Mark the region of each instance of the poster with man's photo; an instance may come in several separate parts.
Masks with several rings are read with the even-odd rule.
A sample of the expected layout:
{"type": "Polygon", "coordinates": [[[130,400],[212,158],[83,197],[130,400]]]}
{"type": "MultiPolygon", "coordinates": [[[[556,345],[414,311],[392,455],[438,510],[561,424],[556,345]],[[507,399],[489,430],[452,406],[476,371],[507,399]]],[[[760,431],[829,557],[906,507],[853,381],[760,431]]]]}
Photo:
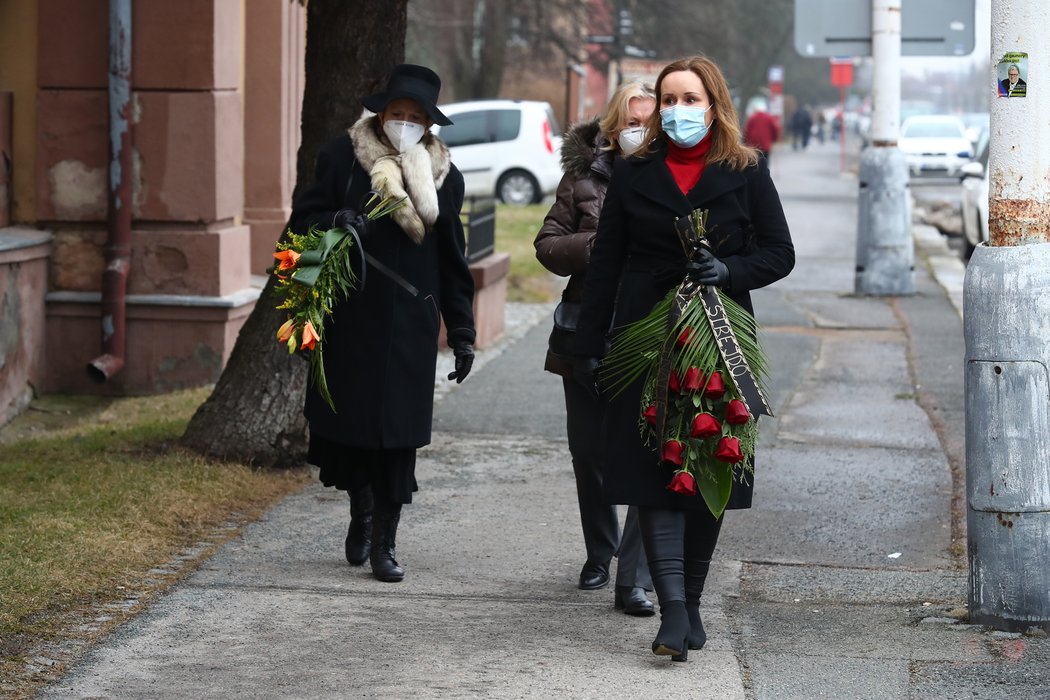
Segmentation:
{"type": "Polygon", "coordinates": [[[1028,55],[1024,52],[1010,52],[1005,54],[998,64],[997,75],[997,92],[1000,97],[1026,97],[1027,89],[1028,65],[1028,55]]]}

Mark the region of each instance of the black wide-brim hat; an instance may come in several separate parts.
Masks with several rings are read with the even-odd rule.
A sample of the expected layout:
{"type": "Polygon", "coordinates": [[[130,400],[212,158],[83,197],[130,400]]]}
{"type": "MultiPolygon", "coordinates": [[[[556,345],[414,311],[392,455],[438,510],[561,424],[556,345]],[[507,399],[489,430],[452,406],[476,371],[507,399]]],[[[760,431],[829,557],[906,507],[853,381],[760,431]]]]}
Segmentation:
{"type": "Polygon", "coordinates": [[[381,112],[391,101],[401,98],[408,98],[417,101],[435,124],[445,126],[454,123],[436,107],[441,84],[439,76],[432,70],[426,67],[412,64],[400,64],[393,69],[389,77],[385,91],[362,97],[361,102],[366,108],[376,113],[381,112]]]}

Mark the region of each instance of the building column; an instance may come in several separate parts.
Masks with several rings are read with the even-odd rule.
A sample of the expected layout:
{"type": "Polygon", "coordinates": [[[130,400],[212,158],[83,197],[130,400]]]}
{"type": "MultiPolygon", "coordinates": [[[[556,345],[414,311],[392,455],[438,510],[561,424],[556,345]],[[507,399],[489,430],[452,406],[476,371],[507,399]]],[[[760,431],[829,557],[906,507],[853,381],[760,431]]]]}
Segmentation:
{"type": "Polygon", "coordinates": [[[305,69],[305,10],[300,4],[283,0],[254,0],[246,5],[245,76],[244,104],[246,117],[244,126],[245,180],[244,222],[251,230],[251,273],[261,276],[273,263],[274,244],[282,233],[291,210],[291,196],[296,180],[296,160],[300,137],[300,115],[305,69]]]}
{"type": "Polygon", "coordinates": [[[47,357],[46,390],[89,393],[144,394],[215,382],[259,293],[250,283],[250,229],[244,225],[244,181],[243,0],[190,0],[173,4],[135,0],[132,11],[132,49],[133,237],[127,301],[126,367],[103,386],[91,383],[84,366],[101,351],[99,303],[106,234],[108,0],[38,0],[38,33],[50,39],[38,45],[37,84],[36,220],[54,232],[47,300],[47,357]]]}

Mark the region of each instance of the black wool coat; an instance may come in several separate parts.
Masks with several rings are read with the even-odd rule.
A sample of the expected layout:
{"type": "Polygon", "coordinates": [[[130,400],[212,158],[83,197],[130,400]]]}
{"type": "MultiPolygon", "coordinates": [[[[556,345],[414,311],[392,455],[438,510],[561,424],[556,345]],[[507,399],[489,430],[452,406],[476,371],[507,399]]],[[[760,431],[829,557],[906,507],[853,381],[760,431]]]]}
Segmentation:
{"type": "MultiPolygon", "coordinates": [[[[464,197],[463,177],[453,164],[437,193],[440,214],[420,245],[412,241],[389,215],[372,223],[362,243],[366,251],[417,289],[416,296],[374,267],[367,268],[364,289],[336,307],[322,332],[327,383],[336,407],[334,414],[311,382],[304,409],[311,431],[335,442],[357,448],[376,449],[419,448],[430,442],[440,312],[445,321],[450,345],[456,340],[474,341],[473,305],[474,283],[465,258],[465,237],[459,214],[464,197]]],[[[344,133],[322,147],[319,153],[314,184],[295,201],[291,221],[292,229],[300,233],[314,226],[327,229],[340,209],[360,209],[362,199],[371,187],[370,175],[362,166],[350,136],[344,133]]]]}
{"type": "MultiPolygon", "coordinates": [[[[659,140],[650,155],[617,160],[599,221],[597,236],[591,255],[575,346],[578,355],[601,357],[605,351],[610,323],[614,329],[642,318],[684,278],[686,257],[674,227],[674,220],[700,208],[710,211],[707,228],[715,254],[730,269],[730,286],[725,292],[747,310],[753,312],[749,290],[760,288],[786,276],[794,266],[794,250],[781,203],[764,161],[738,172],[720,164],[707,164],[695,188],[683,196],[665,162],[667,145],[659,140]]],[[[639,428],[642,379],[609,402],[606,429],[605,492],[610,502],[668,509],[706,508],[702,498],[679,495],[666,489],[675,469],[661,462],[655,447],[645,446],[639,428]]],[[[750,508],[754,480],[749,477],[747,484],[735,482],[728,508],[750,508]]]]}

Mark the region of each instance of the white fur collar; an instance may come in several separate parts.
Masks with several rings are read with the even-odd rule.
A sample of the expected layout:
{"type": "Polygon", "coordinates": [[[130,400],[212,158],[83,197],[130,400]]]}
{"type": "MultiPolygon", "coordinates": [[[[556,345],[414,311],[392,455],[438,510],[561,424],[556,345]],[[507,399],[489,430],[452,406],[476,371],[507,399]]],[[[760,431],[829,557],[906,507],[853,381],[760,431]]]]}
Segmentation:
{"type": "Polygon", "coordinates": [[[378,117],[367,112],[348,131],[358,160],[370,176],[372,187],[384,196],[408,197],[407,203],[391,215],[395,221],[414,242],[421,243],[426,233],[436,222],[439,212],[437,191],[442,185],[450,170],[451,162],[449,151],[443,142],[428,131],[420,143],[401,154],[377,135],[378,117]]]}

